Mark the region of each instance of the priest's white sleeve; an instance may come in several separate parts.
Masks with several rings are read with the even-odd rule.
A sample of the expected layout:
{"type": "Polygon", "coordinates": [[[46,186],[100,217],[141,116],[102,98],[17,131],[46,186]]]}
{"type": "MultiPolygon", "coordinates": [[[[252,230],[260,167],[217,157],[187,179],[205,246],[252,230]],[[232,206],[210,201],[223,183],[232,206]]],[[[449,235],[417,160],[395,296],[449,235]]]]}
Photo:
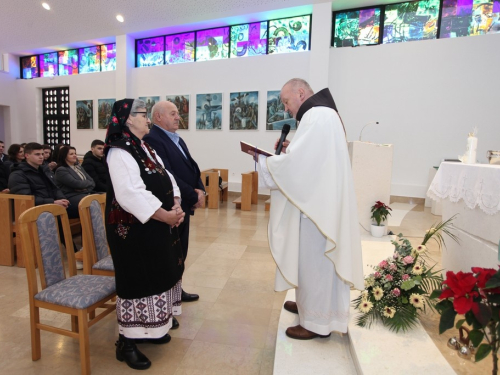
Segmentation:
{"type": "Polygon", "coordinates": [[[109,171],[115,194],[115,198],[122,208],[136,217],[142,223],[146,223],[151,217],[162,205],[161,201],[149,191],[148,191],[140,175],[140,170],[135,159],[127,151],[116,148],[111,148],[107,156],[107,162],[109,166],[109,171]]]}
{"type": "Polygon", "coordinates": [[[277,190],[278,188],[273,179],[267,167],[266,159],[267,157],[263,155],[259,155],[259,160],[257,164],[257,169],[259,177],[259,188],[267,188],[273,190],[277,190]]]}

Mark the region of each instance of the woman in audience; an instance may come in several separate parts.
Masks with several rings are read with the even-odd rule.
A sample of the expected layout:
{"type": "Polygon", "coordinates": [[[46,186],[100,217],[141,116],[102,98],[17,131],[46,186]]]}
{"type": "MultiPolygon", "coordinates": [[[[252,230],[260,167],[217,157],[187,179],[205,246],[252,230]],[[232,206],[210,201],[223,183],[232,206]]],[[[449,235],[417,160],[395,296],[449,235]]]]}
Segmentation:
{"type": "Polygon", "coordinates": [[[60,149],[65,146],[65,145],[61,143],[54,146],[54,151],[52,152],[51,159],[52,162],[58,163],[58,158],[60,149]]]}
{"type": "Polygon", "coordinates": [[[95,186],[95,182],[80,165],[76,165],[78,160],[75,147],[65,146],[59,149],[58,162],[55,171],[55,181],[57,186],[63,193],[65,197],[69,200],[70,204],[67,209],[69,218],[74,218],[78,217],[78,205],[81,199],[92,193],[95,186]]]}
{"type": "Polygon", "coordinates": [[[8,151],[8,155],[10,163],[19,163],[25,160],[24,151],[24,147],[23,147],[19,144],[13,144],[9,147],[8,151]]]}
{"type": "Polygon", "coordinates": [[[168,332],[174,323],[173,315],[180,315],[181,293],[181,279],[184,269],[183,257],[177,227],[185,219],[180,204],[180,191],[173,176],[165,169],[162,161],[148,144],[141,140],[149,131],[146,106],[143,100],[123,99],[114,104],[106,138],[105,153],[110,175],[108,186],[105,217],[107,237],[114,265],[117,295],[116,307],[119,330],[119,337],[116,343],[116,356],[117,360],[126,362],[129,367],[140,370],[149,368],[152,364],[147,357],[137,349],[136,343],[166,344],[171,338],[168,332]]]}

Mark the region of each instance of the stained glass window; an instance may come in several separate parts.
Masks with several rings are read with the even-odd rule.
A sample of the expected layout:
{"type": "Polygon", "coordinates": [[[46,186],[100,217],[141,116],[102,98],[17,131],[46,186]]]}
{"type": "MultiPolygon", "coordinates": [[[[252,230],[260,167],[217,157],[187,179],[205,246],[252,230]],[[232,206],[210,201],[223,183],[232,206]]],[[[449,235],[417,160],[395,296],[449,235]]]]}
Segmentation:
{"type": "Polygon", "coordinates": [[[38,62],[38,56],[27,56],[29,57],[25,57],[21,58],[22,74],[22,78],[24,79],[28,79],[35,78],[39,77],[38,62]]]}
{"type": "Polygon", "coordinates": [[[112,44],[102,45],[101,48],[101,71],[111,71],[116,70],[116,44],[112,44]]]}
{"type": "Polygon", "coordinates": [[[142,39],[136,41],[136,66],[139,67],[151,66],[164,65],[164,43],[165,39],[162,35],[161,37],[157,37],[142,39]]]}
{"type": "Polygon", "coordinates": [[[335,47],[357,46],[378,44],[380,37],[380,23],[381,15],[380,8],[369,8],[371,9],[366,9],[342,12],[336,13],[335,18],[333,45],[335,47]]]}
{"type": "Polygon", "coordinates": [[[39,56],[40,73],[40,77],[51,77],[58,74],[58,61],[57,52],[53,52],[51,53],[47,53],[39,56]]]}
{"type": "Polygon", "coordinates": [[[275,20],[269,21],[268,54],[306,51],[310,49],[310,36],[311,18],[310,14],[305,16],[302,16],[275,20]]]}
{"type": "Polygon", "coordinates": [[[438,27],[438,19],[440,7],[440,0],[423,0],[390,5],[385,6],[385,12],[383,44],[419,40],[436,39],[438,27]]]}
{"type": "Polygon", "coordinates": [[[58,52],[59,62],[59,76],[68,75],[73,75],[78,74],[78,50],[68,50],[64,51],[58,52]]]}
{"type": "Polygon", "coordinates": [[[451,38],[465,36],[473,36],[478,35],[500,33],[500,0],[489,1],[481,0],[443,0],[443,7],[440,34],[440,38],[451,38]]]}
{"type": "Polygon", "coordinates": [[[262,55],[266,55],[267,41],[267,22],[256,22],[254,23],[231,26],[231,51],[230,58],[238,57],[262,55]]]}
{"type": "Polygon", "coordinates": [[[195,36],[195,32],[189,32],[180,34],[165,36],[165,64],[173,64],[189,62],[194,62],[194,52],[195,36]]]}
{"type": "Polygon", "coordinates": [[[229,42],[230,37],[229,34],[230,27],[222,27],[213,29],[198,31],[196,33],[196,61],[202,61],[223,59],[228,58],[229,42]]]}
{"type": "Polygon", "coordinates": [[[101,56],[101,46],[91,46],[93,47],[81,48],[79,50],[79,74],[91,73],[96,72],[100,72],[101,68],[100,66],[101,56]]]}

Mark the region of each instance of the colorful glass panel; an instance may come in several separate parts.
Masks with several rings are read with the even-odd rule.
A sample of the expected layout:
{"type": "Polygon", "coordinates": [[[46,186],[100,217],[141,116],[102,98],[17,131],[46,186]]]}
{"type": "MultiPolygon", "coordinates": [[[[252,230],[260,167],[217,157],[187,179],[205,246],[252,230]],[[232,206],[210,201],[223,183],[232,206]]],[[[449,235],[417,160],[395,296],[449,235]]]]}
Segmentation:
{"type": "Polygon", "coordinates": [[[73,75],[78,74],[78,66],[79,68],[78,59],[78,50],[68,50],[64,51],[58,52],[59,64],[59,76],[68,75],[73,75]]]}
{"type": "Polygon", "coordinates": [[[202,61],[223,59],[228,58],[229,42],[230,38],[229,33],[230,28],[228,27],[219,28],[199,31],[196,32],[196,61],[202,61]]]}
{"type": "Polygon", "coordinates": [[[304,16],[273,20],[269,22],[268,53],[271,54],[306,51],[310,49],[310,38],[311,16],[309,15],[304,16]]]}
{"type": "Polygon", "coordinates": [[[153,66],[164,65],[164,43],[165,39],[162,35],[161,37],[156,37],[138,40],[136,44],[137,67],[153,66]]]}
{"type": "Polygon", "coordinates": [[[255,23],[245,24],[241,25],[231,26],[231,51],[230,58],[238,57],[262,55],[266,55],[267,39],[267,22],[257,22],[255,23]]]}
{"type": "Polygon", "coordinates": [[[383,40],[384,44],[404,42],[418,40],[437,39],[438,19],[440,7],[440,0],[423,0],[390,5],[387,5],[385,9],[384,31],[383,40]]]}
{"type": "Polygon", "coordinates": [[[79,49],[79,74],[83,74],[96,72],[100,72],[101,68],[101,63],[100,65],[101,57],[101,50],[100,46],[93,46],[91,47],[83,48],[79,49]]]}
{"type": "Polygon", "coordinates": [[[57,51],[52,53],[47,53],[39,56],[40,73],[40,77],[51,77],[58,74],[58,62],[57,51]]]}
{"type": "Polygon", "coordinates": [[[379,8],[370,8],[372,9],[367,9],[338,13],[336,14],[335,19],[334,47],[339,47],[367,45],[373,45],[379,43],[381,13],[379,8]]]}
{"type": "Polygon", "coordinates": [[[24,79],[28,79],[35,78],[39,77],[38,62],[38,56],[31,56],[27,57],[21,58],[22,72],[22,78],[24,79]]]}
{"type": "Polygon", "coordinates": [[[101,48],[101,71],[112,71],[116,70],[116,44],[112,44],[102,45],[101,48]]]}
{"type": "Polygon", "coordinates": [[[443,0],[443,7],[441,25],[440,38],[451,38],[465,36],[470,36],[500,33],[500,0],[489,1],[481,0],[443,0]]]}
{"type": "Polygon", "coordinates": [[[173,64],[189,62],[194,62],[194,52],[195,36],[195,32],[186,33],[166,36],[165,39],[165,64],[173,64]]]}

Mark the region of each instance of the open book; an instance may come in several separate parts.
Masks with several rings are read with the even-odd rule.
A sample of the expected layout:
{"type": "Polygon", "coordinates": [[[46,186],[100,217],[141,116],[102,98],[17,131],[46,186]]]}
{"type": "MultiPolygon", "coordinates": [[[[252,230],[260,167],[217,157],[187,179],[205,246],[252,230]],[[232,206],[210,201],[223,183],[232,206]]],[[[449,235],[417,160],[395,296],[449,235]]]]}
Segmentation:
{"type": "Polygon", "coordinates": [[[245,142],[241,141],[240,140],[241,150],[242,152],[247,153],[251,150],[258,154],[261,154],[267,157],[270,156],[271,156],[275,155],[271,153],[262,149],[258,148],[257,147],[245,142]]]}

